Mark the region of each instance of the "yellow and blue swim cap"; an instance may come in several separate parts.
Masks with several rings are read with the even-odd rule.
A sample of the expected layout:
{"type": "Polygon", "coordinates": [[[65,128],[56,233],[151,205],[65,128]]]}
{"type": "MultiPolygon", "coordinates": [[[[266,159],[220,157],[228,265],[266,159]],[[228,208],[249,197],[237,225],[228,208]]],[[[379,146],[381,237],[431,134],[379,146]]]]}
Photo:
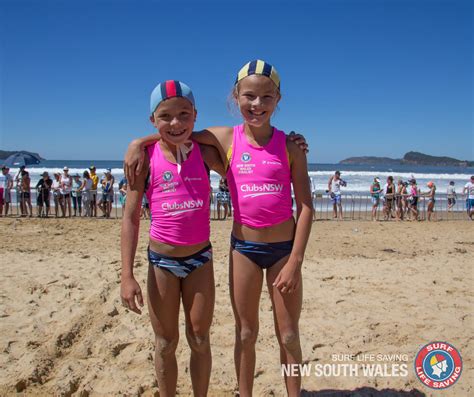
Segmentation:
{"type": "Polygon", "coordinates": [[[195,102],[193,94],[190,88],[185,84],[179,81],[173,80],[169,80],[158,84],[154,89],[151,94],[150,101],[150,111],[152,115],[156,109],[162,101],[174,97],[182,97],[188,99],[192,104],[195,108],[195,102]]]}
{"type": "Polygon", "coordinates": [[[242,67],[238,73],[235,83],[236,84],[241,80],[249,76],[254,74],[266,76],[270,78],[274,83],[280,91],[280,78],[278,73],[275,68],[271,65],[262,60],[255,60],[249,62],[242,67]]]}

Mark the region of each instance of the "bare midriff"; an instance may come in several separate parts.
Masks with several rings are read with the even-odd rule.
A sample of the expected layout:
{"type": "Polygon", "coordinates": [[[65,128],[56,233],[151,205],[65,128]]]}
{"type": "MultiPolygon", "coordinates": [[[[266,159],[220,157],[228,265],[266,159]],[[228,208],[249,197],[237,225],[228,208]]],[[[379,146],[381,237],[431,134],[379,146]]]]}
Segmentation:
{"type": "Polygon", "coordinates": [[[289,241],[294,239],[295,229],[295,219],[292,217],[281,223],[268,227],[258,228],[254,228],[234,222],[233,225],[232,233],[237,239],[249,241],[270,243],[277,242],[289,241]]]}
{"type": "Polygon", "coordinates": [[[197,252],[206,247],[211,243],[208,241],[192,245],[185,245],[181,246],[177,245],[173,245],[158,241],[150,238],[149,243],[150,250],[159,254],[174,257],[184,257],[192,255],[197,252]]]}

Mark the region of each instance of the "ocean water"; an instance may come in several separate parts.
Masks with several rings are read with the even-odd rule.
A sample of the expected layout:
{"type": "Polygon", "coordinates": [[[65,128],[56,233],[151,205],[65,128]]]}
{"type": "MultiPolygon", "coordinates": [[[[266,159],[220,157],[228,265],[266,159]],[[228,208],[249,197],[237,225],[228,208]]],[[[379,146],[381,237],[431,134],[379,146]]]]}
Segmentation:
{"type": "MultiPolygon", "coordinates": [[[[376,165],[378,166],[358,165],[324,164],[308,164],[309,175],[317,192],[323,193],[327,188],[329,178],[337,170],[341,170],[341,178],[347,182],[347,186],[343,189],[343,193],[350,194],[368,194],[370,186],[375,176],[379,177],[383,186],[388,176],[393,176],[396,182],[399,178],[407,180],[413,177],[417,180],[419,188],[423,191],[428,191],[426,185],[430,180],[436,184],[438,193],[445,192],[450,181],[454,181],[457,193],[461,193],[464,186],[474,174],[474,167],[443,167],[376,165]]],[[[71,175],[78,174],[82,176],[83,171],[94,165],[100,178],[103,174],[106,168],[111,168],[116,181],[115,188],[117,190],[118,183],[123,177],[122,161],[92,160],[47,160],[37,165],[26,167],[30,174],[32,187],[34,187],[44,171],[48,172],[52,178],[54,172],[62,172],[63,167],[67,166],[71,175]]],[[[211,185],[214,190],[218,189],[219,175],[211,171],[211,185]]],[[[11,168],[10,173],[14,177],[19,169],[11,168]]]]}

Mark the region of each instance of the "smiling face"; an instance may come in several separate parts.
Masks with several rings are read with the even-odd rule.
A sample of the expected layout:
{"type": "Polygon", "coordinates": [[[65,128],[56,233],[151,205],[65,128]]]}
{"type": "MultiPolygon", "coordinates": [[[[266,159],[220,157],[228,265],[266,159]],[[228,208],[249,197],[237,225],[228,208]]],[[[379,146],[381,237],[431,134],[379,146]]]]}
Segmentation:
{"type": "Polygon", "coordinates": [[[235,98],[241,113],[246,123],[253,126],[258,127],[270,122],[271,117],[281,97],[278,89],[270,78],[260,75],[252,75],[245,78],[238,83],[235,92],[235,98]]]}
{"type": "Polygon", "coordinates": [[[161,102],[160,104],[150,118],[151,121],[158,130],[163,140],[169,143],[176,145],[182,144],[190,137],[193,130],[197,112],[195,110],[190,101],[181,97],[174,97],[161,102]]]}

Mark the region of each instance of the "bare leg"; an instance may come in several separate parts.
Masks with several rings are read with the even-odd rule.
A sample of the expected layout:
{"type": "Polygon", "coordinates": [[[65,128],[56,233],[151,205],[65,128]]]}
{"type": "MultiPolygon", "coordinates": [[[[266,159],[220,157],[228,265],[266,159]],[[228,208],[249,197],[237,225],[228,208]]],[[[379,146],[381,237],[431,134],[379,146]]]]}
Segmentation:
{"type": "Polygon", "coordinates": [[[258,266],[243,255],[231,249],[230,258],[230,291],[231,299],[236,325],[236,336],[234,354],[235,365],[240,395],[242,397],[252,396],[255,366],[255,346],[258,334],[258,311],[263,279],[263,271],[258,266]]]}
{"type": "Polygon", "coordinates": [[[69,195],[66,200],[66,202],[68,213],[68,217],[71,217],[72,216],[71,205],[71,199],[70,195],[69,195]]]}
{"type": "Polygon", "coordinates": [[[372,221],[376,221],[377,215],[377,205],[374,204],[372,208],[372,221]]]}
{"type": "Polygon", "coordinates": [[[27,200],[27,204],[29,211],[29,217],[32,217],[33,215],[32,209],[31,198],[28,198],[27,200]]]}
{"type": "Polygon", "coordinates": [[[194,396],[206,396],[208,391],[212,365],[212,360],[209,335],[209,331],[212,321],[214,307],[215,295],[213,266],[212,261],[195,270],[182,281],[182,297],[186,320],[186,336],[191,349],[190,366],[190,370],[194,396]]]}
{"type": "Polygon", "coordinates": [[[65,201],[64,196],[61,195],[60,199],[59,197],[59,202],[61,209],[62,217],[65,217],[66,215],[65,205],[65,201]]]}
{"type": "Polygon", "coordinates": [[[164,397],[173,396],[176,394],[177,373],[177,365],[175,353],[179,337],[179,331],[178,324],[180,301],[180,280],[168,271],[149,265],[147,288],[148,290],[148,306],[151,322],[155,335],[155,366],[160,395],[164,397]]]}
{"type": "MultiPolygon", "coordinates": [[[[302,300],[303,290],[301,281],[296,290],[290,294],[282,294],[277,288],[272,285],[274,281],[285,264],[288,258],[286,257],[281,260],[267,270],[266,279],[270,297],[272,301],[276,335],[280,346],[280,356],[281,364],[301,364],[302,360],[302,355],[299,334],[299,326],[298,326],[302,305],[302,300]]],[[[300,395],[301,387],[301,376],[286,376],[285,381],[288,396],[295,397],[300,395]]]]}

